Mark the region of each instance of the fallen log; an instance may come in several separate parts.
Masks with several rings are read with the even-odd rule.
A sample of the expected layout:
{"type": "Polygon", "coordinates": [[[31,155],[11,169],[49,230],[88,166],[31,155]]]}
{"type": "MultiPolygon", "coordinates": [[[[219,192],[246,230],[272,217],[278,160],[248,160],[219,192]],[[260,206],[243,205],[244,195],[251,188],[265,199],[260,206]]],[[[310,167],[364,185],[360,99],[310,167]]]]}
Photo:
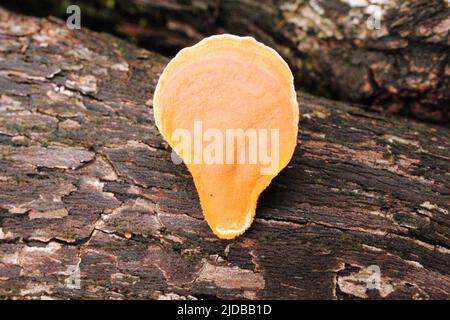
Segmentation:
{"type": "Polygon", "coordinates": [[[450,9],[447,1],[441,0],[428,1],[424,0],[403,1],[391,0],[382,2],[368,1],[234,1],[202,1],[187,4],[179,1],[166,1],[138,0],[131,6],[118,3],[118,7],[124,14],[119,25],[119,31],[131,34],[137,38],[149,39],[163,48],[174,48],[198,41],[202,35],[226,31],[242,35],[252,35],[277,49],[288,61],[296,74],[298,83],[310,91],[344,100],[361,102],[375,109],[380,106],[388,112],[410,115],[422,119],[444,123],[449,121],[449,47],[450,9]],[[148,26],[138,27],[128,12],[138,12],[138,16],[147,18],[148,26]]]}
{"type": "Polygon", "coordinates": [[[371,107],[372,109],[412,116],[420,119],[445,123],[450,120],[450,71],[449,67],[450,21],[450,4],[444,0],[425,0],[351,1],[347,0],[331,1],[312,0],[308,1],[237,1],[231,0],[220,3],[218,18],[224,29],[233,32],[254,35],[278,49],[290,63],[295,70],[298,80],[311,91],[341,100],[358,102],[371,107]]]}
{"type": "Polygon", "coordinates": [[[288,299],[315,298],[330,299],[387,298],[448,299],[450,295],[450,235],[449,215],[450,129],[393,117],[387,118],[351,105],[299,93],[301,117],[298,147],[290,164],[273,182],[261,197],[253,226],[242,237],[229,241],[219,240],[212,234],[203,218],[191,177],[184,166],[172,163],[169,149],[155,128],[151,105],[152,92],[167,59],[108,35],[95,33],[84,29],[71,31],[59,20],[24,17],[0,10],[0,297],[26,299],[51,298],[143,298],[147,299],[258,298],[288,299]]]}
{"type": "MultiPolygon", "coordinates": [[[[183,47],[194,44],[206,35],[228,32],[240,35],[251,35],[274,48],[288,61],[296,76],[297,83],[308,92],[338,100],[358,102],[374,110],[415,117],[423,120],[446,123],[450,120],[450,83],[449,54],[450,7],[447,0],[392,0],[382,1],[362,0],[356,1],[342,0],[330,1],[312,0],[288,1],[284,0],[244,1],[240,0],[198,1],[120,0],[103,4],[85,0],[79,0],[74,2],[80,5],[84,24],[98,29],[117,33],[135,40],[140,46],[171,56],[183,47]]],[[[38,1],[18,0],[4,5],[18,10],[35,14],[50,14],[66,17],[66,3],[50,0],[46,2],[38,1]]]]}

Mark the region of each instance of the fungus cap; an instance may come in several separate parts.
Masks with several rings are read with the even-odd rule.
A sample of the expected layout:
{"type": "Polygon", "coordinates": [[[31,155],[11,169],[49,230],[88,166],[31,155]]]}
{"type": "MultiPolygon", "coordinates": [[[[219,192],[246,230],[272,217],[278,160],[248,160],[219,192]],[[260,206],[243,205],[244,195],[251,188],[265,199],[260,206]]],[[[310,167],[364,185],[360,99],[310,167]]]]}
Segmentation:
{"type": "Polygon", "coordinates": [[[162,73],[155,90],[153,101],[155,124],[164,138],[183,160],[194,179],[204,216],[212,230],[219,238],[230,239],[242,234],[251,224],[255,214],[258,197],[271,181],[291,160],[297,141],[299,112],[292,74],[287,64],[276,51],[252,38],[224,34],[208,37],[191,47],[183,49],[171,60],[162,73]]]}

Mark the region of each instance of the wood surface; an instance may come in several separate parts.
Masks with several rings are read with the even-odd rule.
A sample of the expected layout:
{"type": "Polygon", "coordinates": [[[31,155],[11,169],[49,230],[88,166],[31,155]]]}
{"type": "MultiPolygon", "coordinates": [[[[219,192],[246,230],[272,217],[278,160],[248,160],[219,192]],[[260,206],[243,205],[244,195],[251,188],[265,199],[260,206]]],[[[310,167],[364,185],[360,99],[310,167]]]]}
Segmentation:
{"type": "Polygon", "coordinates": [[[110,35],[94,33],[84,28],[71,32],[61,20],[24,17],[0,10],[0,297],[8,299],[76,298],[153,299],[255,298],[286,299],[357,299],[362,298],[433,299],[450,297],[449,201],[450,191],[450,132],[448,128],[365,111],[359,107],[298,92],[301,115],[298,147],[290,164],[261,196],[253,225],[242,237],[229,241],[216,239],[204,221],[192,179],[184,166],[172,163],[169,150],[155,127],[152,112],[152,94],[157,80],[168,59],[131,45],[110,35]],[[367,289],[367,283],[374,265],[381,270],[379,289],[367,289]]]}

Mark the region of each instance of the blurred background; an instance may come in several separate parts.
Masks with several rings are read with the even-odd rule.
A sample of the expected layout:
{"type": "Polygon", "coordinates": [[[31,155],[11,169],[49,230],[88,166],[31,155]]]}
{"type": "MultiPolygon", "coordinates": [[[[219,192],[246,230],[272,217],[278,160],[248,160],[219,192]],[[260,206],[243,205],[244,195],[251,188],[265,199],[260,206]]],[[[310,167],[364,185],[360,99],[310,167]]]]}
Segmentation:
{"type": "Polygon", "coordinates": [[[447,124],[449,120],[450,90],[449,46],[450,14],[449,0],[293,0],[289,1],[275,0],[99,0],[89,1],[25,0],[3,0],[0,5],[10,10],[24,14],[43,17],[55,16],[65,20],[69,16],[67,9],[69,5],[78,5],[81,10],[81,26],[94,30],[114,34],[142,47],[171,58],[182,48],[197,42],[206,36],[225,32],[241,35],[250,35],[276,49],[288,62],[294,73],[297,87],[309,93],[334,99],[358,103],[364,108],[388,114],[397,114],[425,121],[447,124]]]}

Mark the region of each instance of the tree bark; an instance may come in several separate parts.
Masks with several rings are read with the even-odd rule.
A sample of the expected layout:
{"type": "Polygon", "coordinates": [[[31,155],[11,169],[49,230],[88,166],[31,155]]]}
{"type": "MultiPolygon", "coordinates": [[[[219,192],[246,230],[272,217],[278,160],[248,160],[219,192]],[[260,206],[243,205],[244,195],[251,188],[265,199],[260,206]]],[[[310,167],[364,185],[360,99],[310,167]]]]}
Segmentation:
{"type": "Polygon", "coordinates": [[[98,34],[84,29],[70,31],[60,20],[23,17],[0,10],[0,297],[26,299],[49,298],[129,298],[162,299],[239,298],[308,299],[401,298],[448,299],[450,295],[450,235],[449,215],[450,129],[371,113],[357,107],[298,92],[301,111],[299,143],[292,161],[261,196],[253,225],[243,236],[231,241],[219,240],[212,234],[203,218],[193,182],[185,167],[171,162],[170,151],[155,128],[151,105],[152,92],[167,59],[105,34],[98,34]]]}
{"type": "MultiPolygon", "coordinates": [[[[171,56],[182,48],[199,41],[206,35],[227,32],[243,35],[251,35],[273,47],[287,60],[294,72],[298,84],[309,92],[334,99],[357,102],[376,110],[412,116],[421,119],[447,124],[450,119],[450,76],[449,55],[450,5],[447,0],[280,0],[198,0],[194,1],[168,0],[117,0],[113,2],[102,2],[78,0],[72,2],[81,6],[84,24],[99,29],[124,35],[136,41],[140,46],[171,56]]],[[[35,1],[17,0],[6,5],[12,8],[33,14],[53,14],[66,17],[66,4],[55,0],[35,1]]]]}
{"type": "Polygon", "coordinates": [[[148,24],[140,27],[135,19],[123,18],[118,29],[139,39],[145,39],[161,48],[176,50],[199,40],[205,35],[221,32],[229,32],[241,35],[251,35],[273,47],[286,59],[294,70],[298,83],[309,91],[337,99],[362,103],[376,109],[383,109],[391,113],[400,113],[427,120],[447,123],[450,118],[450,77],[449,54],[450,6],[447,0],[395,0],[379,1],[361,0],[357,1],[341,0],[299,0],[295,1],[275,0],[253,1],[233,0],[188,2],[175,0],[169,1],[133,0],[134,6],[122,6],[124,11],[137,11],[139,16],[147,18],[148,24]]]}

